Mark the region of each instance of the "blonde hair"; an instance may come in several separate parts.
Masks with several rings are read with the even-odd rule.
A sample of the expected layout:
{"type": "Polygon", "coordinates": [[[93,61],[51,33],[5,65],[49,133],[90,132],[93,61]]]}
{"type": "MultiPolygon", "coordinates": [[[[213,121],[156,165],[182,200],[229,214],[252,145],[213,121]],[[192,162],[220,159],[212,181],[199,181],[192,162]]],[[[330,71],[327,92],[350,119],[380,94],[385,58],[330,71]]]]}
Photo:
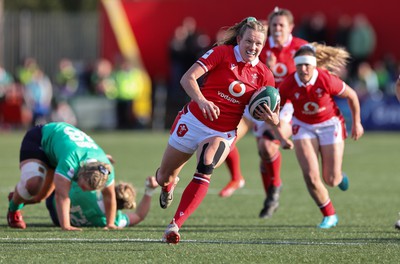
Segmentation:
{"type": "Polygon", "coordinates": [[[295,53],[295,57],[306,54],[315,56],[317,60],[317,67],[324,68],[333,74],[339,75],[341,70],[346,67],[348,62],[350,58],[350,54],[346,49],[342,47],[338,47],[328,46],[324,44],[314,42],[305,45],[299,48],[299,50],[295,53]]]}
{"type": "Polygon", "coordinates": [[[105,185],[108,179],[109,174],[110,174],[112,169],[111,165],[106,163],[100,162],[92,162],[88,163],[85,163],[81,166],[79,170],[78,175],[79,178],[83,178],[88,184],[90,189],[93,190],[98,190],[104,188],[105,185]]]}
{"type": "Polygon", "coordinates": [[[134,187],[130,184],[122,182],[120,182],[115,186],[115,190],[117,203],[117,209],[121,210],[124,209],[135,209],[136,207],[136,191],[134,187]]]}
{"type": "Polygon", "coordinates": [[[321,67],[326,69],[332,73],[338,75],[343,68],[346,67],[348,62],[349,62],[350,56],[349,52],[343,47],[335,47],[317,43],[313,42],[312,44],[316,49],[316,53],[317,63],[318,67],[321,67]]]}
{"type": "MultiPolygon", "coordinates": [[[[215,44],[218,45],[233,45],[233,46],[237,45],[237,36],[239,36],[243,37],[244,34],[247,29],[252,29],[262,33],[267,34],[266,29],[262,22],[253,17],[247,17],[240,22],[228,28],[225,32],[224,38],[220,41],[215,44]]],[[[263,41],[265,42],[266,37],[263,41]]]]}

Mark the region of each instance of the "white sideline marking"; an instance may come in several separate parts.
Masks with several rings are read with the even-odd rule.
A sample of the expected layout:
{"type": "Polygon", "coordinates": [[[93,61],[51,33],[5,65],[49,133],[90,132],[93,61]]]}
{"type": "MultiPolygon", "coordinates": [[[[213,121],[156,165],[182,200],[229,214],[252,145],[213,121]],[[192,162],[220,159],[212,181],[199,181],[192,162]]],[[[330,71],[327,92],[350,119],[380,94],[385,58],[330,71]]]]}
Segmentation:
{"type": "MultiPolygon", "coordinates": [[[[249,244],[282,245],[340,245],[354,245],[357,246],[370,244],[374,242],[324,242],[302,241],[241,241],[207,240],[181,240],[180,243],[189,243],[212,244],[249,244]]],[[[162,240],[160,239],[142,239],[138,238],[136,239],[132,238],[112,239],[99,239],[77,238],[15,238],[5,237],[0,239],[0,241],[15,241],[30,242],[34,241],[43,242],[51,242],[55,241],[66,242],[160,242],[161,244],[162,240]]]]}

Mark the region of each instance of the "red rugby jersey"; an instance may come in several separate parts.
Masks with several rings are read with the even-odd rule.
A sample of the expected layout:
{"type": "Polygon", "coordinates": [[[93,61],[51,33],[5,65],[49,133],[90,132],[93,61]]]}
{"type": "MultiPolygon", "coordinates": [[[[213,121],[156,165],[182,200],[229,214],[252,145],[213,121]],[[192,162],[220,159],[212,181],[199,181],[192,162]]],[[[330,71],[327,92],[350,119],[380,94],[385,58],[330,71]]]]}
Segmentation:
{"type": "Polygon", "coordinates": [[[290,35],[288,42],[284,44],[282,49],[276,46],[276,45],[271,35],[267,40],[266,43],[260,55],[260,60],[265,63],[267,58],[272,54],[276,55],[277,63],[271,69],[272,72],[275,78],[276,85],[279,86],[282,81],[290,74],[296,71],[296,69],[293,58],[296,51],[302,46],[308,43],[308,42],[300,38],[294,37],[290,35]]]}
{"type": "Polygon", "coordinates": [[[294,116],[301,121],[310,124],[314,124],[323,122],[335,116],[341,117],[342,116],[340,111],[334,100],[334,96],[339,95],[345,90],[345,84],[341,79],[334,75],[323,69],[317,68],[314,72],[313,76],[309,83],[305,84],[301,82],[296,72],[288,76],[281,84],[279,88],[281,99],[281,105],[283,105],[287,99],[292,102],[294,109],[294,116]]]}
{"type": "Polygon", "coordinates": [[[217,120],[211,121],[204,117],[196,102],[192,101],[189,104],[190,111],[205,125],[215,130],[224,132],[236,129],[239,123],[245,108],[254,92],[264,86],[268,85],[275,86],[274,78],[272,73],[264,63],[262,63],[257,59],[251,63],[245,63],[240,54],[238,46],[222,45],[211,49],[202,56],[197,62],[206,72],[203,86],[201,87],[201,91],[206,99],[215,103],[220,109],[220,115],[217,120]]]}

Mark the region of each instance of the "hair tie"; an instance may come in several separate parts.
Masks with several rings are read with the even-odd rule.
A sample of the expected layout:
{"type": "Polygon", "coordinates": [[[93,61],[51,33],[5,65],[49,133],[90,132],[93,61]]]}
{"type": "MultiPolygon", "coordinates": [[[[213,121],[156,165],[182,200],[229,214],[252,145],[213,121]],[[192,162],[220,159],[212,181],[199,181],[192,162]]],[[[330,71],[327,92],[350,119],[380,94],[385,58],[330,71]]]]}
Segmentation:
{"type": "Polygon", "coordinates": [[[246,22],[248,23],[251,22],[255,22],[258,20],[254,17],[248,17],[246,22]]]}
{"type": "Polygon", "coordinates": [[[101,173],[105,175],[109,175],[110,174],[109,170],[104,167],[103,165],[99,165],[98,168],[98,169],[101,173]]]}

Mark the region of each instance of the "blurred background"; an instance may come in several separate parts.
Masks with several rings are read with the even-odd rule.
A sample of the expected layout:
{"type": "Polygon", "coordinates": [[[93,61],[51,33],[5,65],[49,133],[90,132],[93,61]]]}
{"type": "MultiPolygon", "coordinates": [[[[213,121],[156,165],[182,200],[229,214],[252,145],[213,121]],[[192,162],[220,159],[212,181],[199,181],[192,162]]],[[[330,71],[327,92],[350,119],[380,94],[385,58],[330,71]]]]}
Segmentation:
{"type": "MultiPolygon", "coordinates": [[[[352,59],[341,77],[358,92],[361,104],[363,124],[366,130],[400,130],[400,106],[394,94],[394,84],[400,74],[400,38],[396,36],[398,21],[395,0],[381,0],[378,7],[374,1],[347,0],[325,1],[315,0],[301,1],[282,0],[278,1],[234,0],[224,1],[162,0],[0,0],[0,130],[26,129],[35,124],[53,121],[65,121],[86,129],[142,129],[165,130],[170,127],[178,111],[189,100],[179,83],[181,76],[219,38],[221,30],[249,16],[264,20],[276,5],[290,10],[295,18],[295,28],[293,34],[310,42],[314,41],[344,47],[351,53],[352,59]]],[[[346,102],[338,102],[347,120],[351,121],[346,102]]]]}

